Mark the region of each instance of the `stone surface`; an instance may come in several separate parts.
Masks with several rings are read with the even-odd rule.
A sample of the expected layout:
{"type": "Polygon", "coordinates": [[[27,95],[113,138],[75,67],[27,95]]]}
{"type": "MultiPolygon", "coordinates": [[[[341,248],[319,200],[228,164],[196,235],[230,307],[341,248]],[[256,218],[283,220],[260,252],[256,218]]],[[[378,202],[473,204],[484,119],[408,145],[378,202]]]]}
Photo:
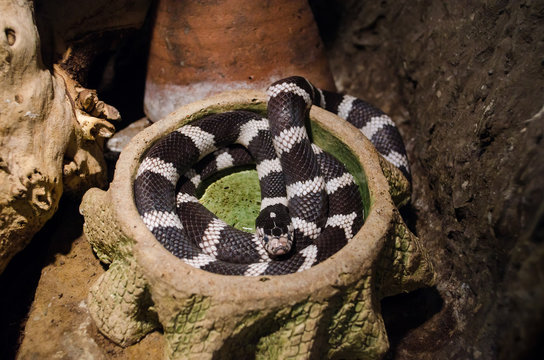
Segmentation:
{"type": "MultiPolygon", "coordinates": [[[[361,2],[357,1],[333,2],[314,1],[318,21],[325,38],[338,88],[371,101],[392,115],[405,139],[414,176],[413,208],[417,233],[431,253],[439,274],[438,293],[427,293],[438,303],[443,301],[440,312],[424,323],[418,322],[395,343],[389,357],[407,359],[448,359],[469,358],[492,359],[519,359],[543,353],[540,341],[544,328],[544,262],[543,223],[544,129],[544,88],[543,53],[544,1],[492,1],[484,3],[433,1],[361,2]]],[[[395,322],[392,318],[389,330],[406,327],[406,318],[400,316],[395,322]]],[[[427,303],[431,298],[418,298],[427,303]]]]}
{"type": "Polygon", "coordinates": [[[114,153],[120,153],[123,149],[135,135],[144,129],[152,123],[146,118],[142,118],[136,121],[135,121],[125,128],[117,132],[107,141],[106,146],[107,151],[114,153]]]}
{"type": "Polygon", "coordinates": [[[31,237],[55,212],[62,192],[62,174],[63,156],[67,149],[72,126],[72,119],[61,80],[52,76],[41,64],[39,49],[40,44],[32,13],[32,8],[28,3],[3,0],[0,4],[0,26],[2,30],[2,41],[0,45],[0,238],[0,274],[11,258],[27,244],[31,237]]]}

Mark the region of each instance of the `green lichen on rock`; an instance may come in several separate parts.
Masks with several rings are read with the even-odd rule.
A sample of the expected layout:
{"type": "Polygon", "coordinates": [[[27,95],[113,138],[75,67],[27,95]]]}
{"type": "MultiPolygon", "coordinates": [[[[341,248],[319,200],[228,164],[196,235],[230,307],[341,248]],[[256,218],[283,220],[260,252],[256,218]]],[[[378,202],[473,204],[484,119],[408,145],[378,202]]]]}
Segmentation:
{"type": "Polygon", "coordinates": [[[255,220],[259,213],[261,200],[259,180],[255,170],[247,170],[236,172],[218,179],[205,189],[204,195],[200,198],[200,202],[220,219],[224,221],[228,224],[240,230],[253,233],[255,230],[255,220]]]}
{"type": "Polygon", "coordinates": [[[376,290],[383,296],[393,295],[405,291],[411,291],[420,287],[421,282],[430,285],[434,284],[436,280],[432,262],[429,260],[428,255],[422,248],[419,240],[407,227],[399,213],[395,211],[391,221],[390,234],[388,237],[376,267],[377,269],[376,273],[378,277],[377,286],[376,290]]]}
{"type": "Polygon", "coordinates": [[[389,185],[389,192],[394,203],[399,208],[405,205],[410,201],[411,195],[411,184],[402,173],[399,169],[394,166],[387,160],[380,155],[379,158],[381,169],[387,180],[389,185]]]}
{"type": "MultiPolygon", "coordinates": [[[[328,306],[326,303],[320,304],[307,300],[279,310],[274,315],[273,320],[273,324],[283,324],[274,331],[270,331],[265,336],[261,337],[257,345],[256,353],[255,359],[297,359],[306,357],[310,354],[315,341],[318,340],[316,335],[319,328],[319,321],[324,313],[324,309],[328,306]]],[[[274,329],[273,325],[270,329],[274,329]]]]}
{"type": "Polygon", "coordinates": [[[87,301],[90,314],[102,333],[118,344],[124,346],[131,345],[138,341],[149,332],[160,327],[156,312],[152,309],[153,303],[145,281],[137,265],[119,261],[114,261],[106,272],[100,276],[90,289],[87,301]]]}
{"type": "Polygon", "coordinates": [[[175,307],[175,315],[162,324],[167,340],[167,346],[165,350],[168,357],[172,358],[183,354],[187,358],[198,358],[200,354],[206,351],[205,344],[208,341],[213,342],[213,332],[210,328],[210,323],[206,319],[206,314],[210,307],[211,301],[208,297],[195,294],[186,298],[177,300],[175,307]]]}
{"type": "Polygon", "coordinates": [[[327,355],[331,358],[352,358],[355,354],[358,358],[371,359],[377,359],[388,349],[388,341],[384,325],[379,313],[376,312],[377,308],[376,299],[373,295],[373,277],[369,274],[361,278],[358,282],[341,293],[338,300],[341,305],[336,311],[332,317],[328,330],[330,347],[327,355]]]}
{"type": "Polygon", "coordinates": [[[80,208],[80,212],[85,216],[84,231],[87,236],[88,240],[99,259],[105,264],[109,264],[116,260],[124,262],[133,257],[132,250],[133,240],[125,235],[123,231],[119,228],[119,224],[111,219],[115,218],[110,204],[109,194],[97,188],[92,188],[85,193],[80,208]]]}

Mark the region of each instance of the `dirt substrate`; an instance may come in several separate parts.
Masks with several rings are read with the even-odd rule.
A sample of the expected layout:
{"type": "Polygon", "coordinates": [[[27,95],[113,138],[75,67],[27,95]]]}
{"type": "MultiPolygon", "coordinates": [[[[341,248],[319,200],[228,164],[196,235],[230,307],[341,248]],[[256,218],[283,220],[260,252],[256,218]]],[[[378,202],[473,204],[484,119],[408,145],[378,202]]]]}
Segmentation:
{"type": "MultiPolygon", "coordinates": [[[[544,123],[544,1],[488,1],[478,7],[467,1],[416,1],[374,2],[313,0],[312,4],[328,51],[334,75],[340,89],[368,100],[392,115],[405,138],[413,173],[413,201],[404,214],[431,254],[439,278],[437,287],[382,300],[382,311],[391,343],[387,359],[511,359],[544,358],[540,342],[544,331],[544,123]]],[[[0,278],[2,292],[0,314],[2,319],[0,347],[9,350],[1,354],[12,357],[21,341],[20,358],[60,357],[73,360],[89,353],[96,358],[131,358],[159,357],[163,340],[158,332],[149,335],[139,344],[123,350],[100,335],[89,321],[84,302],[88,287],[103,270],[81,234],[81,218],[77,214],[77,202],[64,201],[60,211],[24,252],[17,256],[0,278]]],[[[142,82],[145,70],[135,68],[134,73],[142,72],[142,82]]],[[[116,105],[114,97],[107,102],[116,105]]]]}

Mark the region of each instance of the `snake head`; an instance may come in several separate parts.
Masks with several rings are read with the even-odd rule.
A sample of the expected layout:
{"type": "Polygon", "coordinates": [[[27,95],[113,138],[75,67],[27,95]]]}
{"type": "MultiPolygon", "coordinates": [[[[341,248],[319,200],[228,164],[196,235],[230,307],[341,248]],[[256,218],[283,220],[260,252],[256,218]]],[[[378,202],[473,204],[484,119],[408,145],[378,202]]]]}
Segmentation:
{"type": "MultiPolygon", "coordinates": [[[[279,256],[287,254],[291,250],[293,237],[291,232],[279,234],[281,235],[267,234],[263,228],[257,228],[257,233],[265,249],[269,254],[271,256],[279,256]]],[[[279,231],[279,228],[274,229],[279,231]]]]}
{"type": "Polygon", "coordinates": [[[293,245],[294,229],[289,214],[289,210],[286,205],[280,204],[276,204],[274,205],[270,205],[261,210],[261,212],[255,221],[255,227],[257,230],[257,235],[267,253],[272,257],[284,255],[291,251],[291,246],[293,245]]]}
{"type": "Polygon", "coordinates": [[[266,211],[261,213],[256,222],[258,224],[256,227],[257,234],[265,249],[270,256],[279,256],[287,254],[291,249],[294,236],[294,229],[290,219],[287,214],[283,215],[280,215],[272,211],[268,213],[266,211]]]}

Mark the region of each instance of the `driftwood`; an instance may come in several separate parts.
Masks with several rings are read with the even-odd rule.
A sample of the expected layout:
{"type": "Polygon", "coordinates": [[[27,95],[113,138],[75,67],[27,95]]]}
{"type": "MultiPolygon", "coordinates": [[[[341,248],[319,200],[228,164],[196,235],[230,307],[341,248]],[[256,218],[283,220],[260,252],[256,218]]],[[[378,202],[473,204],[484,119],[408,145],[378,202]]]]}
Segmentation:
{"type": "MultiPolygon", "coordinates": [[[[0,0],[0,13],[1,36],[0,47],[0,250],[0,273],[14,255],[28,244],[31,238],[56,211],[62,193],[66,191],[78,194],[92,186],[104,186],[106,182],[105,165],[102,152],[104,139],[113,135],[115,128],[109,121],[121,118],[116,109],[99,100],[95,91],[87,89],[74,80],[69,71],[74,52],[70,47],[64,48],[65,55],[58,65],[46,65],[42,59],[40,37],[35,20],[32,2],[11,0],[0,0]]],[[[85,60],[79,64],[84,67],[85,60]]]]}

